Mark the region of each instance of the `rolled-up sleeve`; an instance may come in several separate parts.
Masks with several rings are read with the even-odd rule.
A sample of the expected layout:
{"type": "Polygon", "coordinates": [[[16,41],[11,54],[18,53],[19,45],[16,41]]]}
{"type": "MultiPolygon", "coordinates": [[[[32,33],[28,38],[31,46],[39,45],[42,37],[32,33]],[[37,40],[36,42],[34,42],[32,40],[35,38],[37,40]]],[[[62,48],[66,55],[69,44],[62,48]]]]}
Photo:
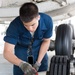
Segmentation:
{"type": "Polygon", "coordinates": [[[12,44],[16,45],[16,44],[18,40],[19,33],[18,30],[18,26],[12,22],[11,22],[9,26],[6,31],[6,34],[4,38],[4,41],[9,43],[12,44]]]}

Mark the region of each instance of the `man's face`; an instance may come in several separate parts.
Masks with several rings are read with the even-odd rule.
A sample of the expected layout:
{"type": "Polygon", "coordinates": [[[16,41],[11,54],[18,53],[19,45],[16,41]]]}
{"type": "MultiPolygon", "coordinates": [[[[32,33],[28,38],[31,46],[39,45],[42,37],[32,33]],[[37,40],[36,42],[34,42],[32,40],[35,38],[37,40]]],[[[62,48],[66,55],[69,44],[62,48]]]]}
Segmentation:
{"type": "Polygon", "coordinates": [[[30,22],[26,22],[28,23],[23,22],[24,25],[26,29],[30,32],[35,32],[38,26],[38,22],[40,18],[38,17],[36,18],[35,18],[30,22]]]}

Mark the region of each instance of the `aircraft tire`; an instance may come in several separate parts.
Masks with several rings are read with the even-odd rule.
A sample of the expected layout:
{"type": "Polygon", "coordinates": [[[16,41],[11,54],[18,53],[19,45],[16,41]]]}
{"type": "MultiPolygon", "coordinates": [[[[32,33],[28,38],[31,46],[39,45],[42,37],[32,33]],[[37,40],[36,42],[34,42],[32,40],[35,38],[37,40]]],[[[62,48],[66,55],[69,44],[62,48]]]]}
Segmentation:
{"type": "Polygon", "coordinates": [[[56,34],[55,45],[55,54],[58,55],[64,55],[71,56],[72,54],[72,31],[70,26],[66,24],[62,24],[58,26],[56,34]]]}

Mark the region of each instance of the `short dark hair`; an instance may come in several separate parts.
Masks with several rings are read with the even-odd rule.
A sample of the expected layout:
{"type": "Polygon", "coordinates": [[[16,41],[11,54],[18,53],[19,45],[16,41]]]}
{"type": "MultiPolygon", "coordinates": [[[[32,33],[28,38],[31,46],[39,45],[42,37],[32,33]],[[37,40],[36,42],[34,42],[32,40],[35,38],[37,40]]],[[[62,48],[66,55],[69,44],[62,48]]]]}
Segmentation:
{"type": "Polygon", "coordinates": [[[31,2],[26,2],[28,3],[24,3],[21,7],[19,13],[21,20],[25,22],[29,22],[33,20],[33,18],[37,17],[38,15],[38,8],[36,4],[35,6],[35,4],[31,2]]]}

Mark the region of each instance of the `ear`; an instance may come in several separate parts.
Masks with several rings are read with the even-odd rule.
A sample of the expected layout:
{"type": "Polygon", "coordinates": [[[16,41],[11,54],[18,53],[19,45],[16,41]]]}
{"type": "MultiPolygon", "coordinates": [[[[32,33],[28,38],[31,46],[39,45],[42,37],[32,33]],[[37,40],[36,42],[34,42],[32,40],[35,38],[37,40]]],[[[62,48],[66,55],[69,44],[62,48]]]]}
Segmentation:
{"type": "Polygon", "coordinates": [[[40,19],[40,15],[37,16],[38,22],[40,19]]]}

